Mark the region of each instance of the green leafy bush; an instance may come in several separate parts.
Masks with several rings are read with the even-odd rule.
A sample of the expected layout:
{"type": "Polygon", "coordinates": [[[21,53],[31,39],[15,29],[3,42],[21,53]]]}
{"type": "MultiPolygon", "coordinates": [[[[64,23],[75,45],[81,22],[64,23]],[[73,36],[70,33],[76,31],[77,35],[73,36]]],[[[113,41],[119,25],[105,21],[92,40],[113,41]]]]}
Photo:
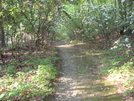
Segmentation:
{"type": "MultiPolygon", "coordinates": [[[[32,97],[37,97],[47,95],[53,92],[54,90],[51,88],[52,84],[52,79],[53,81],[58,73],[58,72],[52,63],[53,61],[57,61],[59,59],[56,57],[49,57],[45,59],[38,58],[32,62],[28,63],[31,64],[32,64],[36,67],[32,68],[28,67],[27,72],[19,71],[15,71],[15,73],[10,71],[12,69],[14,72],[13,65],[15,64],[11,65],[11,64],[7,66],[7,70],[4,72],[8,73],[2,77],[1,76],[0,85],[0,91],[1,89],[0,98],[2,100],[9,100],[7,99],[14,100],[20,100],[24,99],[25,100],[32,97]],[[11,75],[14,74],[13,76],[11,75]]],[[[25,69],[27,68],[26,66],[25,69]]]]}

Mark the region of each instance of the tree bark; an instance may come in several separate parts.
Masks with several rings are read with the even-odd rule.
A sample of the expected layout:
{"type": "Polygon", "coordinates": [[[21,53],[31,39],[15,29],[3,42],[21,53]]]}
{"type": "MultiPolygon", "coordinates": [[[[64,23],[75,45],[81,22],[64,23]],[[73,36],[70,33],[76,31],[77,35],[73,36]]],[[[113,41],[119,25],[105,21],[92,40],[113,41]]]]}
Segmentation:
{"type": "MultiPolygon", "coordinates": [[[[3,19],[2,15],[1,14],[0,17],[0,47],[5,47],[5,39],[4,26],[2,18],[3,19]]],[[[0,0],[0,12],[2,12],[2,0],[0,0]]]]}

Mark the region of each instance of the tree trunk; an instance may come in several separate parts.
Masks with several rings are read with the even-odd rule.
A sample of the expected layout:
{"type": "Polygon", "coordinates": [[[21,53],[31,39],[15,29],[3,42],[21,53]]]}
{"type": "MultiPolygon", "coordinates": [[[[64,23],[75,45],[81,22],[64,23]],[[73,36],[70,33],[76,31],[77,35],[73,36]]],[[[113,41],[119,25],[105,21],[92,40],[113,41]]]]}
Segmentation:
{"type": "MultiPolygon", "coordinates": [[[[0,47],[5,47],[5,38],[4,27],[2,18],[2,14],[0,17],[0,47]]],[[[0,12],[2,12],[2,0],[0,0],[0,12]]]]}

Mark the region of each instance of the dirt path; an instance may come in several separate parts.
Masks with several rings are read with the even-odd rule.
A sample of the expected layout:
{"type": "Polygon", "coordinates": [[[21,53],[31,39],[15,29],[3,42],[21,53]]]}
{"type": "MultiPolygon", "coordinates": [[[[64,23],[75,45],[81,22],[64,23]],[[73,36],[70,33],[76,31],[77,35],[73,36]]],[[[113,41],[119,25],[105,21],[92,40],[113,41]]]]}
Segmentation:
{"type": "Polygon", "coordinates": [[[62,60],[62,66],[61,77],[59,78],[59,82],[56,88],[56,92],[55,99],[54,101],[123,101],[115,92],[115,87],[112,85],[106,84],[102,79],[96,72],[97,69],[92,59],[85,57],[87,56],[83,53],[85,52],[81,50],[80,49],[68,44],[63,41],[58,41],[53,44],[59,49],[60,53],[60,56],[62,60]]]}

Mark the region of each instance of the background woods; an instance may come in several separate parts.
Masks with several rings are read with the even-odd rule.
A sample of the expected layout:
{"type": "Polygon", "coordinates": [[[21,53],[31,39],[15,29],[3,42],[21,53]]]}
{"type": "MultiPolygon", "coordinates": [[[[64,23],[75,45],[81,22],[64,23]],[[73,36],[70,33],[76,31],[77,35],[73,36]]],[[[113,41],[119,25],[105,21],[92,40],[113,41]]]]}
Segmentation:
{"type": "Polygon", "coordinates": [[[4,46],[4,41],[6,41],[6,45],[8,46],[12,46],[12,47],[18,44],[28,44],[26,43],[30,40],[35,40],[38,38],[40,38],[42,40],[46,40],[46,43],[49,38],[50,37],[54,37],[54,34],[51,32],[51,34],[50,36],[50,31],[53,30],[54,20],[57,13],[56,11],[57,7],[56,2],[58,1],[52,1],[46,0],[48,1],[32,0],[24,0],[26,1],[18,0],[1,0],[1,36],[2,46],[4,46]],[[5,40],[4,38],[5,36],[5,40]]]}
{"type": "MultiPolygon", "coordinates": [[[[67,35],[72,39],[76,39],[86,41],[92,41],[97,42],[98,38],[102,38],[105,45],[104,48],[110,46],[113,40],[112,38],[114,37],[118,37],[120,35],[126,35],[130,37],[133,37],[132,32],[133,34],[133,20],[134,16],[133,11],[133,1],[131,0],[106,0],[108,1],[98,0],[93,1],[91,0],[77,0],[79,1],[71,0],[65,1],[51,0],[53,1],[45,0],[24,0],[26,1],[18,0],[1,0],[0,3],[1,18],[0,23],[1,27],[0,29],[1,47],[7,46],[12,47],[16,45],[24,44],[27,45],[30,41],[28,40],[35,41],[38,39],[42,42],[48,43],[56,37],[56,36],[67,35]]],[[[134,38],[129,38],[132,39],[134,38]]]]}
{"type": "Polygon", "coordinates": [[[56,34],[54,28],[56,16],[57,16],[58,12],[57,10],[59,5],[59,1],[53,0],[55,1],[43,0],[1,0],[0,3],[0,37],[1,41],[0,42],[2,59],[3,54],[8,51],[12,51],[12,56],[16,59],[17,57],[21,52],[20,51],[21,50],[29,50],[29,53],[31,53],[31,51],[35,51],[35,50],[40,48],[43,47],[47,48],[52,40],[55,38],[56,34]],[[18,54],[16,57],[15,54],[17,53],[18,54]],[[16,51],[15,53],[15,50],[19,50],[19,51],[16,51]]]}

